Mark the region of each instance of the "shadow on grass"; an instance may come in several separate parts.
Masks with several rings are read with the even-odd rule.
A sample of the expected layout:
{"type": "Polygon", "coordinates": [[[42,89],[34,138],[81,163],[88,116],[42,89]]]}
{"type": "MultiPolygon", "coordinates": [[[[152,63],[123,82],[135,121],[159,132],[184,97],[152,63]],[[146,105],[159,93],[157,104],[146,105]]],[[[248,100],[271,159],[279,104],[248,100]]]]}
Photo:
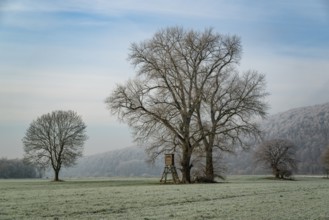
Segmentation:
{"type": "Polygon", "coordinates": [[[259,178],[262,179],[266,180],[279,181],[296,181],[298,180],[293,177],[285,178],[277,178],[273,176],[266,176],[268,177],[259,178]]]}

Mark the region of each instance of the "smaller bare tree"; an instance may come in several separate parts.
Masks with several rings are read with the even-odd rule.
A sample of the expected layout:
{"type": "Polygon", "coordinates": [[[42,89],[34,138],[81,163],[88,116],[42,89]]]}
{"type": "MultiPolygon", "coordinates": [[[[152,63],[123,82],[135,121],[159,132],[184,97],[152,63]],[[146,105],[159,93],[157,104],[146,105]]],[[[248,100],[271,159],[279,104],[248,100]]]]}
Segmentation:
{"type": "Polygon", "coordinates": [[[325,174],[326,174],[326,178],[329,178],[329,147],[327,147],[322,154],[321,158],[321,162],[323,166],[325,174]]]}
{"type": "Polygon", "coordinates": [[[293,171],[297,169],[297,162],[295,158],[296,147],[291,141],[282,139],[274,139],[272,140],[266,141],[261,144],[256,151],[254,155],[256,163],[260,163],[271,169],[274,176],[279,179],[289,178],[292,174],[293,171]]]}
{"type": "Polygon", "coordinates": [[[85,133],[86,126],[79,115],[73,111],[52,111],[54,112],[43,115],[32,122],[26,132],[25,136],[22,141],[23,141],[25,154],[24,157],[25,161],[40,167],[52,167],[55,175],[54,181],[59,181],[59,173],[63,165],[67,167],[73,165],[78,157],[82,156],[83,145],[87,137],[85,133]]]}

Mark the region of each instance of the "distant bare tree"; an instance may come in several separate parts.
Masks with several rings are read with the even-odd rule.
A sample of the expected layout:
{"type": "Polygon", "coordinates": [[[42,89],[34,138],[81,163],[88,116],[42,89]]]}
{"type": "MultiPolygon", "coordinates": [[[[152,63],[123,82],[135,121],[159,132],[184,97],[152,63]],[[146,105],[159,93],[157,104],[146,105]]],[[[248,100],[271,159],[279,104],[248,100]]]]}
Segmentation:
{"type": "MultiPolygon", "coordinates": [[[[136,44],[131,44],[129,58],[138,71],[137,77],[122,85],[118,85],[105,102],[112,113],[117,115],[133,129],[136,140],[147,146],[147,151],[154,157],[165,151],[180,152],[181,159],[182,182],[186,183],[191,182],[190,172],[192,167],[191,161],[194,151],[206,150],[208,154],[208,172],[212,179],[214,175],[212,151],[214,146],[225,146],[220,140],[235,140],[228,143],[237,142],[237,135],[248,133],[256,127],[249,121],[254,113],[262,116],[267,106],[260,100],[266,95],[263,91],[264,79],[263,75],[253,72],[246,73],[241,77],[235,67],[240,60],[241,48],[240,39],[235,36],[227,36],[214,33],[212,29],[207,29],[203,32],[192,31],[186,31],[182,28],[175,27],[163,29],[157,32],[152,39],[136,44]]],[[[233,151],[232,146],[228,144],[221,150],[233,151]]]]}
{"type": "Polygon", "coordinates": [[[52,111],[54,112],[43,115],[32,122],[26,132],[25,136],[22,141],[23,141],[25,154],[24,160],[44,168],[51,166],[54,171],[54,181],[59,181],[59,173],[62,167],[63,166],[68,167],[74,164],[77,158],[82,156],[83,145],[87,137],[85,133],[86,126],[79,115],[73,111],[52,111]]]}
{"type": "Polygon", "coordinates": [[[321,162],[323,166],[324,170],[325,174],[326,172],[326,177],[329,178],[329,147],[327,147],[324,151],[321,156],[321,162]]]}
{"type": "Polygon", "coordinates": [[[266,141],[261,144],[256,151],[254,156],[257,163],[261,163],[272,170],[273,175],[277,178],[283,179],[291,176],[293,171],[297,169],[297,162],[295,158],[296,146],[290,141],[282,139],[274,139],[272,140],[266,141]]]}

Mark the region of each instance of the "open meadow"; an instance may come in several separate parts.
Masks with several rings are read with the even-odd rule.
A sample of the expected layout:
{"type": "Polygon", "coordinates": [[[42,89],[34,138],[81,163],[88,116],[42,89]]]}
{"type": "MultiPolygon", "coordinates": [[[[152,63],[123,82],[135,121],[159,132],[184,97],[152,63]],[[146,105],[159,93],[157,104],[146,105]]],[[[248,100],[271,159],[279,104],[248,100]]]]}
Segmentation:
{"type": "Polygon", "coordinates": [[[47,180],[0,180],[0,219],[145,219],[272,219],[329,219],[329,180],[318,177],[297,177],[295,181],[285,181],[275,180],[261,176],[231,176],[224,183],[208,184],[199,184],[181,185],[159,184],[159,179],[149,178],[122,178],[71,180],[63,182],[51,182],[47,180]]]}

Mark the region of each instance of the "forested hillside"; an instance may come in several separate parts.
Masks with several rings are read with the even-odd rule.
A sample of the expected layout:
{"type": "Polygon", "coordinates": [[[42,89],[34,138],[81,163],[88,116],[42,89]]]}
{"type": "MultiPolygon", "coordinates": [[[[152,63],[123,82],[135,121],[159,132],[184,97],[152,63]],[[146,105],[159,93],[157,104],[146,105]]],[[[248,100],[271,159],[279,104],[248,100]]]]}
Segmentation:
{"type": "Polygon", "coordinates": [[[85,157],[78,160],[77,165],[71,168],[64,169],[61,173],[61,177],[93,177],[116,176],[160,176],[163,169],[163,165],[158,163],[153,165],[146,163],[147,158],[143,148],[137,147],[129,147],[118,150],[111,151],[103,153],[85,157]]]}
{"type": "Polygon", "coordinates": [[[300,161],[299,166],[300,173],[316,173],[323,170],[319,160],[322,152],[329,144],[329,103],[323,105],[319,105],[291,110],[285,113],[273,116],[269,119],[264,128],[267,138],[274,137],[280,137],[292,140],[298,147],[297,158],[300,161]]]}
{"type": "MultiPolygon", "coordinates": [[[[275,138],[281,138],[291,140],[297,147],[298,173],[303,174],[315,174],[322,173],[322,167],[320,163],[320,156],[323,151],[329,144],[329,103],[325,104],[293,109],[285,112],[274,115],[262,122],[262,128],[264,132],[264,139],[267,140],[275,138]]],[[[230,166],[230,173],[256,173],[261,172],[260,168],[254,166],[252,155],[256,145],[248,152],[240,152],[237,156],[231,157],[228,159],[230,166]]]]}

